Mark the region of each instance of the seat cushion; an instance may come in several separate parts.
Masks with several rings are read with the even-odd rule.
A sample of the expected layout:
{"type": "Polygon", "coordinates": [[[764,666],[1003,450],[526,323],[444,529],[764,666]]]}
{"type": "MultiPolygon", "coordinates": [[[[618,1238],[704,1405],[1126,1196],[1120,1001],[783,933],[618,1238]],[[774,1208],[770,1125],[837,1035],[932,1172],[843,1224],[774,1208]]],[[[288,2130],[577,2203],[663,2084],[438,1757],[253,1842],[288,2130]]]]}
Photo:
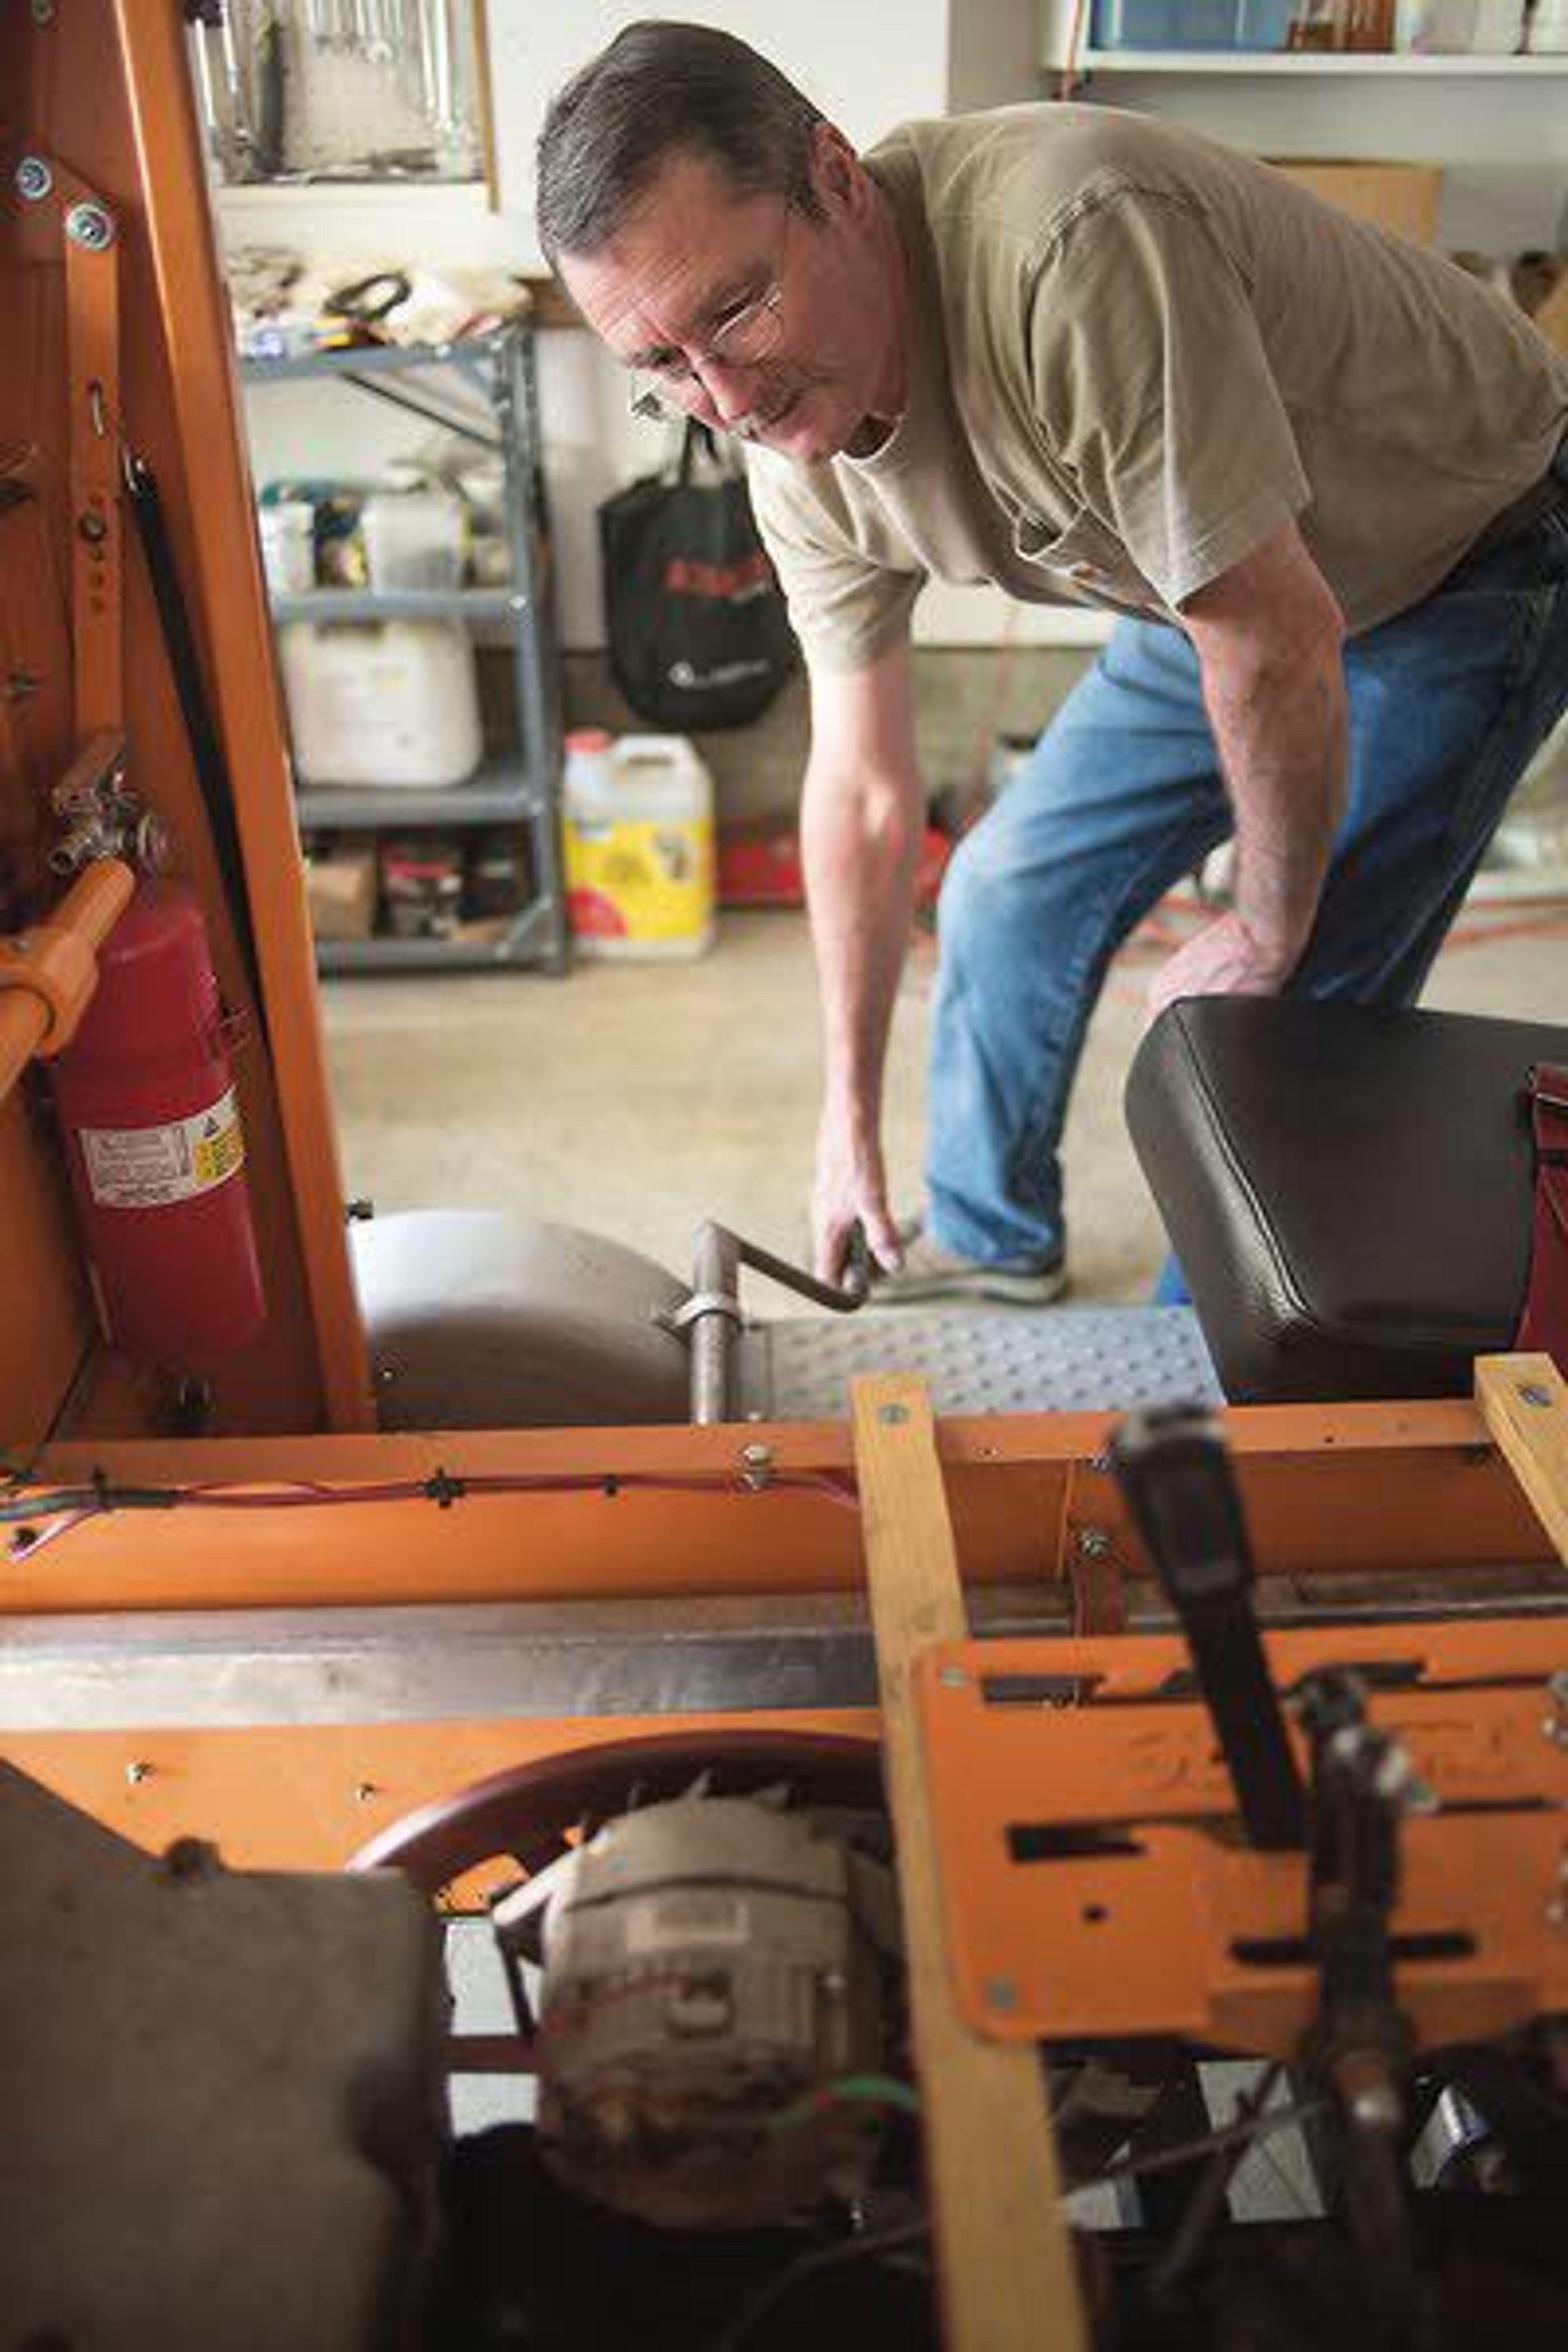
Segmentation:
{"type": "Polygon", "coordinates": [[[1568,1059],[1568,1029],[1453,1014],[1258,999],[1188,999],[1168,1009],[1142,1043],[1128,1080],[1125,1109],[1135,1150],[1164,1220],[1226,1395],[1236,1402],[1432,1396],[1468,1392],[1475,1354],[1507,1348],[1518,1323],[1529,1273],[1534,1159],[1522,1088],[1532,1064],[1568,1059]]]}

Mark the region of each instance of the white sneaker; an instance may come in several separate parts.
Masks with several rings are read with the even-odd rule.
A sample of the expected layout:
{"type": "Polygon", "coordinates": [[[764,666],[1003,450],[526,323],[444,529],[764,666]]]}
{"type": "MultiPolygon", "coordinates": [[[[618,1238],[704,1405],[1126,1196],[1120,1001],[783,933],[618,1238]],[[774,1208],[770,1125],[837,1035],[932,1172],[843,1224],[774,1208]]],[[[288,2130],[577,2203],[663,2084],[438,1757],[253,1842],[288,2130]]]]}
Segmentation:
{"type": "Polygon", "coordinates": [[[901,1228],[904,1249],[903,1265],[897,1272],[888,1273],[872,1265],[868,1305],[889,1306],[948,1300],[980,1299],[1026,1306],[1047,1306],[1062,1298],[1068,1284],[1062,1253],[1036,1265],[976,1262],[942,1247],[916,1219],[901,1228]]]}

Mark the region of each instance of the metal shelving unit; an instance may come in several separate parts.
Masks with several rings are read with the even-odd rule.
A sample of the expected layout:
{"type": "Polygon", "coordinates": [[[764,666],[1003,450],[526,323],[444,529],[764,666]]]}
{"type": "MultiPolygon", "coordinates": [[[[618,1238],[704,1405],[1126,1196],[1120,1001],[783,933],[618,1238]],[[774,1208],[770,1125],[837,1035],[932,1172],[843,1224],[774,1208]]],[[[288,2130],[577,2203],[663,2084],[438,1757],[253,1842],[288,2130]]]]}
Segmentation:
{"type": "Polygon", "coordinates": [[[359,941],[318,943],[318,965],[324,973],[536,967],[560,974],[570,962],[557,806],[561,733],[554,643],[546,585],[547,544],[532,334],[526,322],[461,341],[419,346],[377,346],[241,362],[242,377],[254,386],[309,379],[333,382],[391,404],[501,456],[506,474],[505,512],[511,578],[504,587],[428,591],[319,590],[271,598],[274,623],[446,620],[500,628],[511,649],[521,734],[516,751],[490,760],[467,783],[439,790],[300,787],[296,799],[302,825],[339,830],[519,825],[526,834],[534,890],[499,938],[440,940],[377,937],[359,941]],[[435,388],[409,381],[441,371],[456,374],[482,398],[489,415],[468,403],[443,403],[435,388]]]}
{"type": "Polygon", "coordinates": [[[1181,75],[1389,77],[1412,79],[1506,78],[1515,80],[1568,75],[1568,54],[1496,54],[1479,52],[1436,55],[1399,52],[1331,52],[1221,49],[1142,50],[1129,47],[1109,49],[1085,48],[1079,52],[1076,69],[1082,74],[1112,73],[1129,78],[1157,73],[1181,75]]]}

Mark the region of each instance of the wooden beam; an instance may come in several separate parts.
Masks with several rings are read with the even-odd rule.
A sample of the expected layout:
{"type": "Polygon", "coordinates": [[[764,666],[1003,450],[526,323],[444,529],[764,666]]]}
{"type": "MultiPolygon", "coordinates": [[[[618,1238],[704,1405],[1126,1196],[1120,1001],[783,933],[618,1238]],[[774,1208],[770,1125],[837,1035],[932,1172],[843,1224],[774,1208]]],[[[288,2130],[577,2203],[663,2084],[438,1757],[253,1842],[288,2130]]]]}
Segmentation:
{"type": "Polygon", "coordinates": [[[1492,1435],[1564,1563],[1568,1565],[1568,1387],[1552,1357],[1543,1353],[1480,1357],[1475,1365],[1477,1400],[1492,1435]]]}
{"type": "Polygon", "coordinates": [[[914,2041],[949,2352],[1083,2352],[1088,2342],[1038,2051],[984,2041],[958,2018],[946,1967],[929,1782],[910,1687],[912,1660],[931,1643],[964,1638],[968,1632],[929,1397],[922,1380],[891,1375],[853,1383],[853,1421],[871,1609],[879,1660],[886,1770],[896,1835],[914,2041]]]}

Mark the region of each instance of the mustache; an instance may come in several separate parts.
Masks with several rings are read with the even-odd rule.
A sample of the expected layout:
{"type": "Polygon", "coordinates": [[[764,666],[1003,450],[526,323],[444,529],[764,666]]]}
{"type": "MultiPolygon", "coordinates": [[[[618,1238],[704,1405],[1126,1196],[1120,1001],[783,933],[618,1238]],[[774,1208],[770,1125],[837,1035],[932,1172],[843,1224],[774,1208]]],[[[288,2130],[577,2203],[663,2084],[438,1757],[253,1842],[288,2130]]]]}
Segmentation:
{"type": "Polygon", "coordinates": [[[809,391],[833,382],[833,372],[825,368],[792,367],[787,377],[767,387],[767,398],[733,424],[730,429],[738,437],[751,441],[768,430],[809,391]]]}

